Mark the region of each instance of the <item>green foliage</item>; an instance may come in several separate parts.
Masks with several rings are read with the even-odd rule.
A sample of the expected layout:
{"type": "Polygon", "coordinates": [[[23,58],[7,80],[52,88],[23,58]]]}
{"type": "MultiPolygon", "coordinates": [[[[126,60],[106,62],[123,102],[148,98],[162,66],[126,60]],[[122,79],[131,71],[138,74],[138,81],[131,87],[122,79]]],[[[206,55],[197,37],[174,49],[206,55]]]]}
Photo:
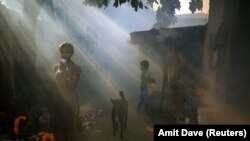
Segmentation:
{"type": "Polygon", "coordinates": [[[117,9],[118,6],[130,1],[126,0],[115,0],[114,4],[112,5],[115,6],[117,9]]]}
{"type": "Polygon", "coordinates": [[[86,0],[82,3],[88,6],[91,6],[100,8],[104,7],[104,8],[108,6],[110,0],[86,0]]]}
{"type": "Polygon", "coordinates": [[[180,5],[180,1],[178,0],[162,0],[161,3],[162,6],[157,10],[156,18],[157,20],[157,26],[162,27],[166,27],[177,22],[177,19],[175,15],[175,9],[176,9],[180,10],[181,6],[180,5]]]}
{"type": "MultiPolygon", "coordinates": [[[[180,4],[180,0],[112,0],[114,1],[113,6],[117,8],[118,7],[125,3],[130,3],[130,4],[135,11],[138,11],[138,9],[143,9],[143,8],[147,9],[146,2],[149,6],[153,7],[153,4],[156,3],[160,5],[162,5],[158,8],[156,16],[157,23],[156,24],[157,27],[167,27],[171,25],[171,24],[175,24],[177,21],[177,19],[175,15],[175,9],[180,10],[181,6],[180,4]]],[[[108,6],[110,2],[110,0],[85,0],[83,3],[86,5],[98,7],[99,8],[108,6]]],[[[203,4],[203,0],[193,0],[188,4],[190,4],[189,8],[192,13],[193,13],[197,10],[202,10],[203,4]]]]}
{"type": "Polygon", "coordinates": [[[190,11],[193,13],[197,10],[202,10],[203,4],[203,0],[192,0],[192,1],[188,3],[190,4],[189,7],[190,11]]]}
{"type": "MultiPolygon", "coordinates": [[[[148,7],[143,4],[142,0],[113,0],[114,2],[113,1],[113,6],[117,8],[118,7],[125,3],[130,3],[130,4],[135,11],[138,11],[138,9],[143,9],[143,8],[147,9],[148,7]]],[[[91,6],[100,8],[104,7],[104,8],[108,6],[110,2],[110,0],[86,0],[82,3],[88,6],[91,6]]],[[[151,1],[157,1],[155,0],[148,0],[151,1]]]]}
{"type": "Polygon", "coordinates": [[[158,1],[156,0],[147,0],[147,2],[152,8],[153,6],[153,4],[154,2],[158,4],[158,1]]]}

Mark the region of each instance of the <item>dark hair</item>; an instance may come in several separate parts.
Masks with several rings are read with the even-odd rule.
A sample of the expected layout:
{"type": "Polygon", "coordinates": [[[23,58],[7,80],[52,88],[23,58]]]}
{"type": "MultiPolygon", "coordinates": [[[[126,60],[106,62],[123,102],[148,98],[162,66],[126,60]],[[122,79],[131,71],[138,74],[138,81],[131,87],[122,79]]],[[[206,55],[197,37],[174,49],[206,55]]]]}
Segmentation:
{"type": "Polygon", "coordinates": [[[150,67],[149,66],[149,61],[148,60],[144,60],[140,63],[141,65],[142,66],[146,68],[150,67]]]}
{"type": "Polygon", "coordinates": [[[64,42],[60,44],[59,47],[60,52],[63,50],[61,49],[67,48],[71,50],[72,54],[74,53],[74,48],[72,44],[70,43],[64,42]]]}
{"type": "Polygon", "coordinates": [[[121,98],[124,99],[125,99],[125,97],[123,91],[120,91],[119,93],[121,98]]]}

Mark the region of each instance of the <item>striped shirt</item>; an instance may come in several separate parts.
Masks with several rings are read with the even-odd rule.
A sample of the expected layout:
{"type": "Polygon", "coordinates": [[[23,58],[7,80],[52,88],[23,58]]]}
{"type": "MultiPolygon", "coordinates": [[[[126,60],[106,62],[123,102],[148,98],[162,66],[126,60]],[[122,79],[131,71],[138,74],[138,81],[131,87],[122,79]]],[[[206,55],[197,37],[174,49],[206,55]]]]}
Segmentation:
{"type": "Polygon", "coordinates": [[[76,90],[77,83],[81,73],[81,70],[79,66],[72,61],[71,60],[67,61],[66,66],[67,68],[65,72],[58,72],[60,64],[60,63],[56,64],[54,69],[56,85],[56,92],[54,95],[54,101],[55,107],[53,117],[54,118],[53,122],[55,127],[70,128],[78,126],[79,122],[79,99],[76,90]]]}

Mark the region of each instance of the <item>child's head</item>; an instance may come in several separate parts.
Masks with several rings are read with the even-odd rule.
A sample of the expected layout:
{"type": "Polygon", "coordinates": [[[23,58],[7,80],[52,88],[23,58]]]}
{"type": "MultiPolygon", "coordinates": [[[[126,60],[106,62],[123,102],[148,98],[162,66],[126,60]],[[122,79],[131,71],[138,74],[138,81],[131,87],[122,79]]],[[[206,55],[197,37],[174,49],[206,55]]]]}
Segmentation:
{"type": "Polygon", "coordinates": [[[149,66],[149,61],[148,60],[144,60],[140,63],[141,67],[141,71],[146,72],[148,70],[149,66]]]}
{"type": "Polygon", "coordinates": [[[65,43],[60,44],[59,47],[59,48],[61,55],[62,58],[68,60],[70,59],[74,52],[74,48],[72,44],[64,42],[65,43]]]}
{"type": "Polygon", "coordinates": [[[119,93],[121,98],[124,99],[125,99],[125,97],[123,91],[120,91],[119,93]]]}

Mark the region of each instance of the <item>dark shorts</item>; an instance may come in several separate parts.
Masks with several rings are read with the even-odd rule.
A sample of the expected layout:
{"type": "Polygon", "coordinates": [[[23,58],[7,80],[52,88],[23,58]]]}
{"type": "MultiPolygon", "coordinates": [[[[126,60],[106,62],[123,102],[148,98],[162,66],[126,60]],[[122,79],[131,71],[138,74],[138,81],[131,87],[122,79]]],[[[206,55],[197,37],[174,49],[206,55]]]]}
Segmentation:
{"type": "Polygon", "coordinates": [[[150,100],[150,98],[148,94],[148,91],[141,91],[140,96],[140,103],[147,104],[145,105],[149,104],[150,100]]]}

